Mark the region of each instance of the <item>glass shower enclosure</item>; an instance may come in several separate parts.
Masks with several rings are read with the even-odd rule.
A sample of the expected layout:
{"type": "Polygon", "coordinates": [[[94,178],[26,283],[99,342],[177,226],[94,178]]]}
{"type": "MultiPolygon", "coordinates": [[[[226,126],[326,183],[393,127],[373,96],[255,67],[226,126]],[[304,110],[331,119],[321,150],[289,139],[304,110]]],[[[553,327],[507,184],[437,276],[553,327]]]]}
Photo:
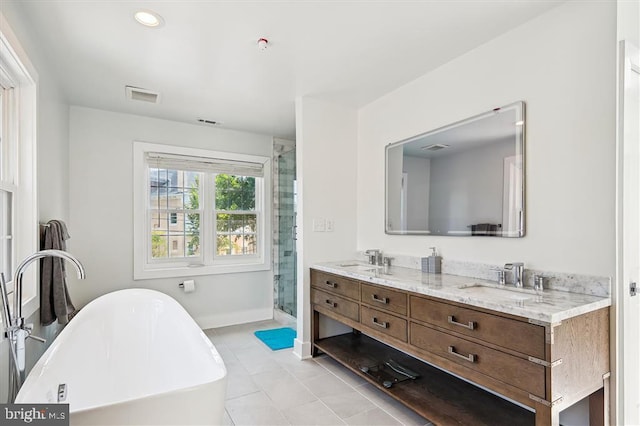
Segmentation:
{"type": "Polygon", "coordinates": [[[281,141],[275,140],[274,145],[275,175],[274,184],[274,290],[274,307],[293,317],[297,315],[297,291],[296,280],[297,274],[296,257],[296,158],[295,145],[288,141],[281,141]]]}

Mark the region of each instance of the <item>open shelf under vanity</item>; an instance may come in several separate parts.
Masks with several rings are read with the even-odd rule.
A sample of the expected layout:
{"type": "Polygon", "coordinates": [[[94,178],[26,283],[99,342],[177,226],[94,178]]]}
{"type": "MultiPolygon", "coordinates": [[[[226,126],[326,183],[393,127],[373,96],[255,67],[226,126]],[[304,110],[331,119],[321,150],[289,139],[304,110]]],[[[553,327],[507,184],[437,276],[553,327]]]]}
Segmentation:
{"type": "Polygon", "coordinates": [[[318,340],[314,344],[315,348],[325,353],[384,392],[403,403],[424,417],[438,424],[506,425],[535,425],[535,413],[485,391],[456,377],[358,332],[354,332],[318,340]],[[385,364],[389,359],[420,375],[415,379],[408,379],[394,383],[388,388],[383,383],[384,379],[402,376],[395,373],[385,364]],[[368,369],[370,373],[362,372],[363,368],[368,369]]]}

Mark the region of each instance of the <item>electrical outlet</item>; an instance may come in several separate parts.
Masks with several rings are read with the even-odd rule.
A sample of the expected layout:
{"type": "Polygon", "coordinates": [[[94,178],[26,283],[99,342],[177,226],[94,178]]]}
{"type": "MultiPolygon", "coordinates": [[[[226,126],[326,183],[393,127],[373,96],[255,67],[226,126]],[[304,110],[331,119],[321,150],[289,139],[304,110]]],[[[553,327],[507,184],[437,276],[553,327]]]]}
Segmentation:
{"type": "Polygon", "coordinates": [[[325,232],[326,227],[326,223],[325,219],[319,218],[315,219],[313,219],[313,231],[316,232],[325,232]]]}
{"type": "Polygon", "coordinates": [[[326,219],[325,226],[326,233],[327,232],[333,232],[334,230],[334,220],[332,219],[326,219]]]}

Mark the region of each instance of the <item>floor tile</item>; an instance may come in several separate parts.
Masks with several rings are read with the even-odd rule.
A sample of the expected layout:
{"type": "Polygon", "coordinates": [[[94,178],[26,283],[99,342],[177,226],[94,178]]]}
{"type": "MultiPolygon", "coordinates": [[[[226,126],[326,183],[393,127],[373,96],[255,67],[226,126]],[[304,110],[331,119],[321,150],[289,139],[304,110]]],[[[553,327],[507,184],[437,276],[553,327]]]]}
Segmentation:
{"type": "Polygon", "coordinates": [[[319,401],[315,401],[306,404],[290,408],[283,411],[284,414],[293,425],[344,425],[345,423],[323,403],[319,401]]]}
{"type": "Polygon", "coordinates": [[[401,423],[384,411],[379,408],[373,408],[373,409],[360,413],[346,419],[345,420],[347,424],[352,425],[377,426],[388,426],[403,425],[401,423]]]}
{"type": "Polygon", "coordinates": [[[262,391],[230,400],[227,400],[226,405],[227,412],[236,426],[247,425],[255,426],[268,425],[290,425],[290,423],[281,412],[262,391]]]}
{"type": "Polygon", "coordinates": [[[373,403],[355,390],[350,391],[345,393],[333,394],[328,395],[321,398],[324,403],[341,418],[344,419],[375,408],[373,403]]]}
{"type": "Polygon", "coordinates": [[[297,378],[302,381],[325,375],[327,374],[327,370],[316,362],[312,360],[298,360],[291,362],[281,362],[277,358],[275,362],[279,362],[286,370],[292,374],[297,378]]]}
{"type": "Polygon", "coordinates": [[[232,399],[249,394],[257,392],[260,390],[248,374],[233,374],[228,370],[226,399],[228,400],[232,399]]]}
{"type": "Polygon", "coordinates": [[[355,374],[349,369],[338,362],[327,356],[322,356],[316,360],[316,362],[348,384],[355,387],[363,384],[368,383],[364,378],[360,376],[355,374]]]}
{"type": "Polygon", "coordinates": [[[276,385],[264,390],[267,395],[281,411],[293,407],[305,404],[311,402],[318,401],[317,397],[311,393],[308,389],[295,379],[292,379],[288,381],[283,381],[276,385]]]}
{"type": "Polygon", "coordinates": [[[225,414],[223,420],[223,425],[342,425],[346,424],[387,425],[402,424],[412,426],[431,425],[428,421],[403,405],[339,363],[326,355],[302,361],[293,354],[292,349],[272,351],[259,341],[252,333],[257,330],[280,327],[277,322],[269,320],[256,323],[206,330],[206,334],[212,341],[223,358],[228,371],[228,384],[225,414]]]}
{"type": "Polygon", "coordinates": [[[280,368],[275,370],[258,373],[251,376],[252,379],[262,390],[269,389],[280,384],[284,382],[291,381],[295,381],[294,377],[283,368],[280,368]]]}
{"type": "Polygon", "coordinates": [[[222,425],[225,426],[234,426],[234,424],[231,418],[226,410],[225,410],[222,421],[222,425]]]}
{"type": "Polygon", "coordinates": [[[376,405],[397,419],[403,424],[409,426],[422,426],[429,423],[429,421],[393,398],[376,388],[374,385],[368,383],[355,388],[358,392],[362,394],[376,405]]]}
{"type": "Polygon", "coordinates": [[[306,379],[301,382],[306,386],[317,396],[321,398],[325,396],[336,395],[353,391],[353,388],[332,374],[328,374],[306,379]]]}

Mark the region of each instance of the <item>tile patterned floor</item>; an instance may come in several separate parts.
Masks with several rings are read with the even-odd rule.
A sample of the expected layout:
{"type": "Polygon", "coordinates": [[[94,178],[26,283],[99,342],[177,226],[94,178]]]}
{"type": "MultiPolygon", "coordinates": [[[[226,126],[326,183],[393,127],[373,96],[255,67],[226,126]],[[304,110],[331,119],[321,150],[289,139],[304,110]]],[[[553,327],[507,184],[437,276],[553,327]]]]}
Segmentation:
{"type": "Polygon", "coordinates": [[[280,327],[274,320],[208,330],[204,331],[214,344],[224,360],[228,371],[228,384],[224,425],[371,425],[432,425],[429,421],[405,407],[335,361],[325,356],[303,361],[298,360],[289,349],[272,351],[252,334],[256,330],[280,327]]]}

